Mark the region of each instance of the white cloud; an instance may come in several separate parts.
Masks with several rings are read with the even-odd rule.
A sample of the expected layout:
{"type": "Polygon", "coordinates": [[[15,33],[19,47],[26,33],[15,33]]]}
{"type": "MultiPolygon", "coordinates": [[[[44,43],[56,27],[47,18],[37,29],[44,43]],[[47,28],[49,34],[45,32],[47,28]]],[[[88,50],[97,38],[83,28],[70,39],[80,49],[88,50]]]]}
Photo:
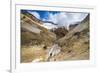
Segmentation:
{"type": "MultiPolygon", "coordinates": [[[[46,15],[47,13],[46,18],[44,18],[46,17],[42,18],[42,20],[45,21],[50,21],[56,24],[58,24],[57,27],[59,27],[63,26],[68,29],[69,29],[69,26],[82,21],[88,14],[89,13],[84,13],[70,12],[62,12],[53,14],[52,12],[47,12],[46,15]]],[[[40,18],[40,14],[38,12],[34,11],[35,12],[31,11],[27,11],[30,13],[36,17],[36,18],[40,19],[41,19],[41,18],[40,18]]],[[[51,25],[53,24],[47,23],[49,24],[45,23],[44,26],[49,29],[55,28],[55,26],[51,25]]]]}
{"type": "MultiPolygon", "coordinates": [[[[61,12],[59,13],[54,14],[50,13],[49,14],[48,16],[49,16],[47,21],[51,21],[59,25],[57,26],[59,27],[63,26],[66,27],[68,29],[69,29],[69,25],[76,24],[74,23],[80,22],[89,14],[87,13],[79,13],[65,12],[61,12]]],[[[52,26],[51,25],[51,27],[52,27],[52,26]]]]}
{"type": "Polygon", "coordinates": [[[57,18],[57,14],[55,14],[49,13],[48,17],[49,15],[48,20],[49,21],[53,21],[51,22],[57,23],[58,22],[57,18]]]}
{"type": "Polygon", "coordinates": [[[39,13],[34,11],[35,12],[29,11],[28,12],[33,15],[37,18],[40,19],[40,17],[39,13]]]}

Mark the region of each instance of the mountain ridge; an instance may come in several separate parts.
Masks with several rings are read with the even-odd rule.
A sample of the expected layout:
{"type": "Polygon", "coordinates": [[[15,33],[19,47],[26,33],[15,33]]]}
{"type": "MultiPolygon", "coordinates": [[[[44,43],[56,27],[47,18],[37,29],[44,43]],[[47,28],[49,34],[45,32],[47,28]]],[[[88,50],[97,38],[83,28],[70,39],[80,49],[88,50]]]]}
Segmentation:
{"type": "MultiPolygon", "coordinates": [[[[33,62],[37,60],[37,58],[40,62],[51,61],[55,61],[72,60],[88,60],[89,58],[89,31],[90,33],[89,26],[89,15],[80,23],[76,24],[78,25],[72,26],[70,27],[72,27],[71,30],[67,30],[65,27],[61,27],[52,29],[48,29],[43,26],[44,22],[39,20],[34,16],[29,14],[29,17],[27,12],[27,14],[25,14],[21,13],[21,59],[22,57],[21,62],[33,62]],[[47,55],[51,56],[49,58],[49,60],[47,60],[45,59],[49,56],[47,55]],[[61,49],[58,50],[57,46],[58,47],[61,49]],[[56,43],[57,47],[55,46],[56,43]],[[40,58],[41,60],[38,59],[40,58]],[[50,51],[51,49],[51,53],[50,51]],[[52,47],[53,46],[55,47],[52,47]]],[[[52,24],[53,24],[53,22],[49,22],[52,24]]],[[[48,21],[47,22],[48,24],[48,21]]]]}

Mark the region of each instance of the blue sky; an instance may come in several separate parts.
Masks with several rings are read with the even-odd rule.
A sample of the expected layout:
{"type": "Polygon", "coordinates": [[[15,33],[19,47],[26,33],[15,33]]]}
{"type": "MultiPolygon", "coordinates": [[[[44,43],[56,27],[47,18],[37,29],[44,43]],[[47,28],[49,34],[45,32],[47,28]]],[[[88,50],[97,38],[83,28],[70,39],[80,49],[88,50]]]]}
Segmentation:
{"type": "Polygon", "coordinates": [[[49,13],[56,14],[56,13],[60,13],[61,12],[53,11],[46,11],[34,10],[27,10],[28,12],[34,15],[38,18],[35,14],[34,13],[40,14],[38,15],[40,16],[39,19],[43,20],[41,19],[48,19],[49,17],[49,13]]]}
{"type": "MultiPolygon", "coordinates": [[[[48,11],[34,10],[25,10],[28,12],[33,15],[37,18],[43,21],[50,21],[56,24],[59,24],[57,26],[59,27],[64,26],[68,28],[70,25],[75,24],[79,22],[80,22],[85,19],[85,18],[88,14],[89,13],[77,12],[67,12],[53,11],[48,11]]],[[[51,24],[44,24],[46,25],[44,26],[49,25],[49,28],[51,24]]]]}

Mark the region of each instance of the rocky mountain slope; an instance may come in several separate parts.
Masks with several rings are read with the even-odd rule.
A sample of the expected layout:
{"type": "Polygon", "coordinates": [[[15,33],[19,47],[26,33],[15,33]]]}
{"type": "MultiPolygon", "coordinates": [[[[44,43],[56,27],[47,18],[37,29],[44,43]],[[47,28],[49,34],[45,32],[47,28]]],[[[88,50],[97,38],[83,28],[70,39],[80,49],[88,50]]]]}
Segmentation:
{"type": "Polygon", "coordinates": [[[41,26],[42,24],[39,23],[35,20],[33,20],[29,17],[27,15],[21,14],[21,35],[22,45],[26,45],[24,44],[31,45],[42,44],[43,43],[48,45],[52,43],[56,38],[56,35],[53,33],[49,31],[47,31],[49,30],[41,26]]]}
{"type": "MultiPolygon", "coordinates": [[[[90,33],[89,26],[89,14],[81,23],[74,25],[70,26],[70,30],[68,30],[63,27],[52,29],[48,29],[43,26],[44,22],[38,19],[34,16],[27,12],[22,12],[21,15],[21,60],[22,64],[24,62],[39,62],[43,61],[41,62],[48,61],[56,61],[73,60],[88,60],[89,58],[89,49],[90,51],[89,43],[90,39],[89,41],[89,31],[90,33]],[[47,61],[47,56],[50,59],[48,60],[47,61]],[[57,48],[56,46],[57,44],[57,48]],[[59,48],[61,49],[58,49],[59,48]]],[[[48,22],[51,23],[52,25],[52,22],[48,22]]]]}
{"type": "Polygon", "coordinates": [[[62,52],[63,50],[66,54],[67,56],[67,54],[71,56],[72,57],[65,58],[67,57],[63,58],[67,60],[76,59],[74,60],[80,59],[78,60],[86,59],[84,60],[89,59],[89,51],[90,49],[89,42],[90,44],[89,40],[90,42],[89,37],[90,39],[89,34],[90,30],[89,29],[89,14],[82,22],[71,30],[62,38],[58,40],[59,45],[62,47],[62,52]]]}
{"type": "MultiPolygon", "coordinates": [[[[29,62],[31,58],[31,62],[33,59],[33,54],[35,54],[31,51],[34,49],[30,48],[30,47],[38,45],[38,47],[37,48],[42,45],[42,48],[45,47],[44,50],[46,47],[47,46],[51,46],[52,44],[56,39],[56,35],[55,34],[51,32],[47,29],[42,26],[41,27],[42,23],[37,21],[38,19],[35,18],[35,19],[32,19],[32,17],[34,18],[34,16],[31,16],[31,17],[26,14],[21,13],[21,62],[29,62]]],[[[42,52],[41,50],[40,52],[42,52]]]]}

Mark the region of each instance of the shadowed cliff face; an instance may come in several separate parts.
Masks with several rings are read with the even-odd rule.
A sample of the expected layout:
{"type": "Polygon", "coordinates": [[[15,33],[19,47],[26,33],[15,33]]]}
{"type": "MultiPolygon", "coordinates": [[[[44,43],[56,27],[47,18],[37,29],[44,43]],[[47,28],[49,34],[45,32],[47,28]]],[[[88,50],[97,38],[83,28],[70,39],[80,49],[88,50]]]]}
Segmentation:
{"type": "MultiPolygon", "coordinates": [[[[78,23],[78,24],[74,26],[72,25],[70,30],[65,29],[67,28],[61,27],[53,29],[48,29],[43,26],[44,22],[38,19],[34,16],[27,12],[22,12],[21,15],[21,62],[23,63],[36,62],[34,61],[39,62],[52,61],[56,61],[73,60],[85,60],[89,59],[89,52],[90,48],[89,43],[90,39],[89,41],[90,36],[89,33],[90,33],[89,26],[89,15],[80,23],[78,23]],[[54,54],[52,55],[54,56],[49,57],[49,60],[46,60],[47,56],[48,57],[48,53],[49,55],[50,56],[50,54],[54,54]],[[55,48],[51,48],[56,45],[54,44],[59,45],[55,48]],[[59,49],[59,51],[57,47],[61,48],[59,49]]],[[[51,22],[50,22],[51,24],[53,23],[51,22]]]]}

